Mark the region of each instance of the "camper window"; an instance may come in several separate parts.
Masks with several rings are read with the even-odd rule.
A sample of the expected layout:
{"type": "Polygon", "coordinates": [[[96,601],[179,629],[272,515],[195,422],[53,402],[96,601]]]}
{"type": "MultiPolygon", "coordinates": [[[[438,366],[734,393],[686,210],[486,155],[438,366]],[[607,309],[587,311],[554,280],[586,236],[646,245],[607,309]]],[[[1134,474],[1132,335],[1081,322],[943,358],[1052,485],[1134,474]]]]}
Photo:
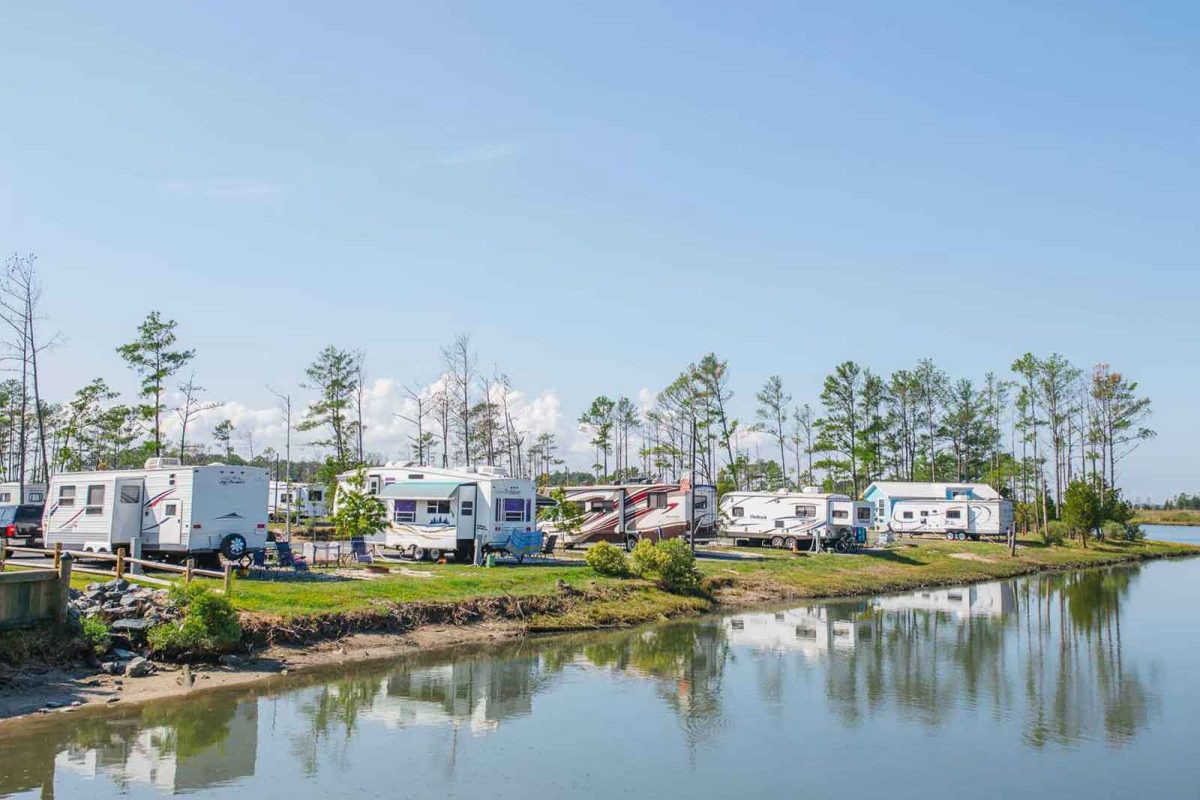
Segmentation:
{"type": "Polygon", "coordinates": [[[87,504],[85,513],[89,515],[97,515],[103,513],[103,508],[105,493],[105,489],[104,485],[91,485],[87,487],[87,504]]]}
{"type": "Polygon", "coordinates": [[[371,477],[368,482],[368,495],[377,495],[379,492],[379,481],[378,477],[371,477]]]}
{"type": "Polygon", "coordinates": [[[612,500],[592,500],[589,504],[589,512],[594,513],[598,512],[605,513],[613,512],[614,504],[612,500]]]}
{"type": "Polygon", "coordinates": [[[694,497],[694,509],[699,510],[703,510],[707,509],[707,505],[708,497],[705,495],[699,495],[694,497]]]}
{"type": "Polygon", "coordinates": [[[59,491],[59,498],[58,505],[61,507],[72,507],[75,503],[76,486],[60,486],[59,491]]]}
{"type": "Polygon", "coordinates": [[[657,493],[652,493],[648,495],[648,508],[653,509],[665,509],[667,506],[667,494],[663,492],[659,492],[657,493]]]}
{"type": "Polygon", "coordinates": [[[316,489],[310,489],[308,492],[308,497],[309,501],[314,502],[322,502],[323,496],[322,490],[316,489]]]}
{"type": "Polygon", "coordinates": [[[947,511],[946,517],[948,519],[961,520],[961,509],[952,509],[947,511]]]}
{"type": "Polygon", "coordinates": [[[785,521],[782,519],[776,519],[774,522],[774,527],[781,529],[785,527],[785,521]]]}
{"type": "Polygon", "coordinates": [[[168,503],[164,505],[164,517],[173,517],[177,516],[178,512],[178,505],[175,503],[168,503]]]}
{"type": "Polygon", "coordinates": [[[120,494],[120,502],[128,504],[141,502],[141,487],[136,485],[126,485],[121,487],[120,494]]]}
{"type": "Polygon", "coordinates": [[[733,507],[731,510],[731,517],[738,518],[744,516],[745,512],[743,507],[733,507]]]}
{"type": "Polygon", "coordinates": [[[427,501],[427,513],[433,515],[440,514],[445,515],[450,513],[450,500],[443,500],[439,501],[427,501]]]}
{"type": "Polygon", "coordinates": [[[859,507],[857,510],[857,519],[860,521],[869,521],[871,518],[871,509],[868,507],[859,507]]]}
{"type": "Polygon", "coordinates": [[[469,501],[463,500],[460,505],[460,515],[466,517],[473,516],[473,501],[469,501]]]}
{"type": "Polygon", "coordinates": [[[848,514],[847,510],[843,509],[835,509],[832,514],[833,519],[841,519],[843,520],[848,518],[848,514]]]}
{"type": "Polygon", "coordinates": [[[795,516],[799,518],[816,518],[816,506],[812,504],[801,504],[795,506],[795,516]]]}
{"type": "Polygon", "coordinates": [[[906,520],[910,520],[913,519],[913,512],[909,511],[904,511],[901,517],[906,520]]]}
{"type": "Polygon", "coordinates": [[[10,503],[12,495],[8,492],[0,493],[0,503],[10,503]]]}
{"type": "Polygon", "coordinates": [[[43,492],[39,491],[35,491],[28,493],[26,500],[31,503],[36,503],[43,502],[45,497],[43,492]]]}
{"type": "Polygon", "coordinates": [[[417,473],[412,473],[407,475],[407,479],[412,480],[419,480],[424,478],[423,474],[417,473]]]}
{"type": "Polygon", "coordinates": [[[527,521],[525,513],[526,509],[526,504],[524,500],[519,498],[503,498],[503,521],[508,522],[522,522],[527,521]]]}
{"type": "Polygon", "coordinates": [[[922,517],[927,517],[929,512],[926,510],[922,510],[920,513],[922,517]]]}
{"type": "Polygon", "coordinates": [[[168,485],[172,486],[176,486],[176,475],[172,473],[169,476],[168,485]]]}
{"type": "Polygon", "coordinates": [[[412,500],[395,500],[393,508],[393,520],[398,523],[414,523],[416,520],[416,501],[412,500]]]}

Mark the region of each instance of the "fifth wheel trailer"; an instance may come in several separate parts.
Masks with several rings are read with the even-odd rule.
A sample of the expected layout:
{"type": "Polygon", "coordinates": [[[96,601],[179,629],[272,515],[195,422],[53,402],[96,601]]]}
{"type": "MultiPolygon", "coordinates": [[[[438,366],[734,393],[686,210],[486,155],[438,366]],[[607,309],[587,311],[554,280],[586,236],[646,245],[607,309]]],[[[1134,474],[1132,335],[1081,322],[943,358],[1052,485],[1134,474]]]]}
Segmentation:
{"type": "Polygon", "coordinates": [[[817,541],[852,541],[860,544],[866,542],[866,533],[872,522],[872,506],[843,494],[818,492],[811,488],[801,492],[778,491],[774,492],[729,492],[722,496],[720,507],[721,536],[748,543],[791,549],[802,545],[807,548],[817,541]]]}

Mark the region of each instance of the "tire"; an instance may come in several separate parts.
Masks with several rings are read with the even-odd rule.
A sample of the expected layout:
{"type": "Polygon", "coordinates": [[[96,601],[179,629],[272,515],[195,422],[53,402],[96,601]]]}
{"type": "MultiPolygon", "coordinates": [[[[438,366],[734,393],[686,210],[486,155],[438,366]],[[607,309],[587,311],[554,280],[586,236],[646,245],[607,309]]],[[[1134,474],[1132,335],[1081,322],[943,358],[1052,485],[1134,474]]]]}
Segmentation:
{"type": "Polygon", "coordinates": [[[411,558],[415,561],[424,561],[427,555],[425,548],[419,546],[413,545],[411,551],[411,558]]]}
{"type": "Polygon", "coordinates": [[[953,532],[947,532],[945,535],[945,539],[953,541],[955,537],[954,536],[953,532]]]}
{"type": "Polygon", "coordinates": [[[960,531],[956,534],[956,538],[960,541],[964,541],[968,538],[965,532],[960,531]]]}
{"type": "Polygon", "coordinates": [[[429,560],[435,562],[439,561],[443,555],[443,551],[436,548],[432,548],[429,552],[429,560]]]}
{"type": "Polygon", "coordinates": [[[841,537],[836,540],[834,547],[835,551],[843,554],[849,552],[850,544],[848,540],[844,537],[841,537]]]}
{"type": "Polygon", "coordinates": [[[784,543],[785,548],[789,550],[793,550],[797,549],[798,544],[798,540],[794,537],[788,537],[784,543]]]}
{"type": "Polygon", "coordinates": [[[771,539],[771,548],[781,549],[784,545],[784,541],[783,537],[776,536],[771,539]]]}
{"type": "Polygon", "coordinates": [[[240,534],[229,534],[222,541],[220,545],[220,553],[228,560],[232,562],[238,561],[248,554],[248,547],[245,537],[240,534]]]}

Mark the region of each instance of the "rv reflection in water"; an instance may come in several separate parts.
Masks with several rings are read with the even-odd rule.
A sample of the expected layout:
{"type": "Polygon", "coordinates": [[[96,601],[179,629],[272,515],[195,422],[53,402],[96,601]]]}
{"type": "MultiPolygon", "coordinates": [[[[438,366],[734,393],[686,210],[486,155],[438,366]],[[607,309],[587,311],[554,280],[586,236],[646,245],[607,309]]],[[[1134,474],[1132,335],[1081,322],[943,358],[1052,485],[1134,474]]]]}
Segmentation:
{"type": "Polygon", "coordinates": [[[898,596],[876,598],[873,605],[878,609],[886,612],[916,610],[948,613],[959,618],[982,616],[999,617],[1010,613],[1015,610],[1014,588],[1012,582],[994,582],[990,583],[944,589],[931,589],[898,596]]]}
{"type": "Polygon", "coordinates": [[[749,648],[755,652],[780,654],[797,651],[809,661],[816,661],[834,651],[852,651],[857,645],[874,641],[877,629],[875,616],[855,604],[852,609],[837,605],[821,605],[776,612],[741,614],[725,619],[725,633],[730,644],[749,648]]]}

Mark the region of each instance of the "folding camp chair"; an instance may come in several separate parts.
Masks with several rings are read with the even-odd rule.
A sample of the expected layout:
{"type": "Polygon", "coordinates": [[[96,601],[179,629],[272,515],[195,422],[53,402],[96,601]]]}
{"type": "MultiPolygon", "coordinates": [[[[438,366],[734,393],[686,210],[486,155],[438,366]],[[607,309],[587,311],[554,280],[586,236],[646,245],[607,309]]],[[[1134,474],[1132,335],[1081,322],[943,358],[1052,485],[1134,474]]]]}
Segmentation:
{"type": "Polygon", "coordinates": [[[283,567],[289,567],[296,573],[309,571],[309,566],[303,557],[295,555],[289,542],[276,542],[276,546],[278,558],[278,566],[283,567]]]}
{"type": "Polygon", "coordinates": [[[374,557],[367,551],[365,540],[361,537],[352,537],[350,540],[351,553],[352,561],[357,564],[374,564],[374,557]]]}

